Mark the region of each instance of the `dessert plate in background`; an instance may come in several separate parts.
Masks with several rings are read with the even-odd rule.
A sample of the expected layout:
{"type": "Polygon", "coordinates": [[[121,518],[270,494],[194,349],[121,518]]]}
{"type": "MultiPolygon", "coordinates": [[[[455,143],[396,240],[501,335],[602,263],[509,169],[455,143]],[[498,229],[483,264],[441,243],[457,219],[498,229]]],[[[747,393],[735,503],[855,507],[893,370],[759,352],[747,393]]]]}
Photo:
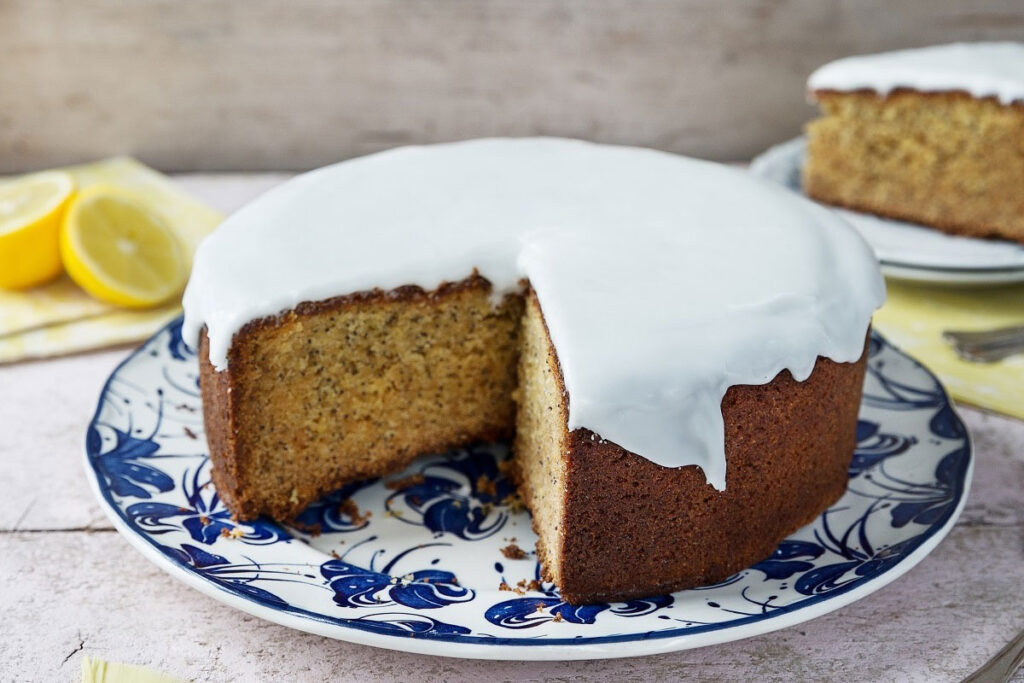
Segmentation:
{"type": "Polygon", "coordinates": [[[923,367],[873,333],[848,493],[814,522],[783,540],[772,557],[713,586],[624,602],[574,606],[562,601],[555,587],[539,579],[530,523],[500,465],[509,452],[501,443],[419,458],[403,474],[346,487],[309,507],[295,525],[234,521],[211,483],[199,392],[197,358],[182,344],[180,318],[152,337],[116,369],[103,388],[85,440],[86,471],[103,509],[130,543],[169,574],[226,605],[283,625],[342,640],[417,653],[476,658],[529,660],[628,657],[709,645],[757,635],[806,621],[862,598],[904,574],[927,555],[952,528],[964,504],[973,469],[970,439],[939,382],[923,367]]]}
{"type": "MultiPolygon", "coordinates": [[[[1002,240],[989,240],[949,235],[927,227],[853,211],[836,208],[860,233],[874,250],[886,275],[898,278],[924,282],[958,284],[992,284],[1024,281],[1024,245],[1002,240]]],[[[779,183],[802,194],[801,171],[805,159],[806,141],[801,137],[768,149],[750,164],[751,172],[779,183]]]]}

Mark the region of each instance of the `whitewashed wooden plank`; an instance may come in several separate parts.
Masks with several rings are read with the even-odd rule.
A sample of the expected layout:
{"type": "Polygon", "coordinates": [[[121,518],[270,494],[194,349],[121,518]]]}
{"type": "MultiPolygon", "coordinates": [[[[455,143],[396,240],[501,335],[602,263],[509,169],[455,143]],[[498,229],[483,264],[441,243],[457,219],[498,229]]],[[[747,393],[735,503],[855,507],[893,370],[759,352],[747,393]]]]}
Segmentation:
{"type": "Polygon", "coordinates": [[[121,2],[117,0],[0,0],[0,172],[20,171],[125,152],[168,170],[300,169],[401,144],[493,135],[561,135],[644,145],[719,159],[742,159],[796,133],[813,110],[804,103],[804,79],[814,67],[839,55],[956,40],[1019,39],[1024,29],[1024,3],[1014,0],[960,3],[810,0],[496,0],[408,2],[401,0],[251,0],[121,2]]]}

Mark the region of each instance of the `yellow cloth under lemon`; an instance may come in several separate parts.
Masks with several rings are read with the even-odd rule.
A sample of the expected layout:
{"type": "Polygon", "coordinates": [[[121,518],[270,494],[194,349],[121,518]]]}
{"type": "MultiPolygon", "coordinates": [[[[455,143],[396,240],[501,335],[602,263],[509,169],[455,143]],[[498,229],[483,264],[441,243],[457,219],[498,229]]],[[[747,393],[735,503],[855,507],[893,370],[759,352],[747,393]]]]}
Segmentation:
{"type": "MultiPolygon", "coordinates": [[[[129,311],[94,299],[80,289],[65,275],[49,284],[22,292],[0,291],[0,363],[60,355],[143,340],[181,312],[177,301],[151,310],[129,311]]],[[[130,158],[121,157],[65,169],[73,176],[79,189],[102,183],[126,188],[142,198],[167,221],[181,241],[190,267],[192,255],[199,242],[222,221],[222,214],[179,189],[168,178],[130,158]]]]}
{"type": "Polygon", "coordinates": [[[107,662],[100,659],[83,656],[82,661],[82,683],[185,683],[184,679],[177,678],[153,670],[138,666],[113,662],[107,662]]]}
{"type": "Polygon", "coordinates": [[[887,302],[874,316],[874,325],[887,339],[935,372],[956,400],[1015,417],[1024,419],[1024,354],[1019,354],[995,363],[974,363],[961,360],[941,337],[943,330],[984,330],[1024,324],[1024,284],[994,287],[953,289],[949,287],[917,285],[889,280],[887,302]]]}

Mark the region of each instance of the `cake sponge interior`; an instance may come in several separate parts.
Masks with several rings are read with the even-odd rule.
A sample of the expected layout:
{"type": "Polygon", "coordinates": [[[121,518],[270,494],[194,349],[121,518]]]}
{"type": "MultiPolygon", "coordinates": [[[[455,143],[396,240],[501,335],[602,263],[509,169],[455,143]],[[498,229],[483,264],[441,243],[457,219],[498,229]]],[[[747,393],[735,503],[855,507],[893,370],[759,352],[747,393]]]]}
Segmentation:
{"type": "Polygon", "coordinates": [[[419,455],[477,442],[509,438],[514,433],[516,373],[522,297],[510,295],[495,307],[487,280],[473,277],[428,293],[416,287],[350,296],[302,306],[276,319],[251,322],[233,340],[228,369],[219,373],[206,360],[206,341],[201,344],[206,420],[217,490],[234,512],[244,519],[266,514],[277,519],[293,519],[304,507],[340,485],[401,470],[419,455]]]}
{"type": "Polygon", "coordinates": [[[808,153],[803,182],[807,195],[831,204],[924,224],[955,234],[1008,239],[1024,243],[1024,105],[1005,106],[992,99],[975,99],[963,93],[921,93],[900,90],[885,97],[866,91],[843,93],[827,91],[816,93],[824,116],[808,124],[808,153]]]}

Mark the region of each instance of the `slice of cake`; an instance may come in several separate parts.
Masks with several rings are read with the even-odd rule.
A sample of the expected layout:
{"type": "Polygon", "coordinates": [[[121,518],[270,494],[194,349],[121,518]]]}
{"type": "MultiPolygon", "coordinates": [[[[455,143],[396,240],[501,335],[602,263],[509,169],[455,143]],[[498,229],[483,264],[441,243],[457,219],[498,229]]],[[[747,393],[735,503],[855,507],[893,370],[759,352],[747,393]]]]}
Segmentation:
{"type": "Polygon", "coordinates": [[[809,196],[827,203],[927,225],[953,234],[1007,239],[1024,243],[1024,43],[978,43],[940,46],[841,59],[821,67],[810,76],[807,87],[824,115],[807,126],[808,148],[803,188],[809,196]]]}
{"type": "Polygon", "coordinates": [[[834,213],[736,169],[646,150],[542,139],[479,141],[395,150],[311,172],[271,191],[231,217],[199,249],[185,299],[185,339],[199,347],[201,389],[215,485],[223,501],[240,517],[292,518],[316,498],[348,482],[397,472],[420,454],[513,435],[518,484],[532,515],[543,572],[574,603],[642,596],[713,582],[768,556],[781,538],[812,519],[843,493],[854,444],[870,316],[885,294],[878,267],[866,244],[834,213]]]}

